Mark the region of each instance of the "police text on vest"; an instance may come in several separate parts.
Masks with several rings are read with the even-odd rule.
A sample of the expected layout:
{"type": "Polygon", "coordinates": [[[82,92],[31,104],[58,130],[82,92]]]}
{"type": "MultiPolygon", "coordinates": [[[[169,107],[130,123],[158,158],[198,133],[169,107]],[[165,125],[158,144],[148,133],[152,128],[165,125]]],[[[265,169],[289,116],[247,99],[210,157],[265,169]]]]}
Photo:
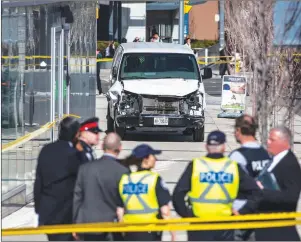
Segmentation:
{"type": "Polygon", "coordinates": [[[128,183],[123,185],[123,194],[132,195],[147,194],[148,192],[148,184],[138,183],[128,183]]]}
{"type": "Polygon", "coordinates": [[[200,182],[203,183],[208,183],[213,184],[217,183],[218,184],[233,183],[233,175],[232,173],[220,172],[214,172],[210,171],[212,172],[201,172],[200,175],[200,182]]]}

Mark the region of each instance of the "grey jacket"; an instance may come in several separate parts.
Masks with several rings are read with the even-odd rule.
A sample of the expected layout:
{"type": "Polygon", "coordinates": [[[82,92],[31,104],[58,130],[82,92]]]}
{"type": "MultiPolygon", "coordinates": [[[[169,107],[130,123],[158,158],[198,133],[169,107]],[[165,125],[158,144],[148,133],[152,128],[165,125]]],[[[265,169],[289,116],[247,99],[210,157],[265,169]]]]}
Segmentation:
{"type": "Polygon", "coordinates": [[[117,218],[116,214],[118,191],[119,182],[122,175],[129,172],[129,170],[112,157],[108,156],[104,156],[99,159],[82,165],[79,170],[74,191],[73,208],[73,219],[74,223],[82,223],[105,222],[112,222],[117,218]]]}

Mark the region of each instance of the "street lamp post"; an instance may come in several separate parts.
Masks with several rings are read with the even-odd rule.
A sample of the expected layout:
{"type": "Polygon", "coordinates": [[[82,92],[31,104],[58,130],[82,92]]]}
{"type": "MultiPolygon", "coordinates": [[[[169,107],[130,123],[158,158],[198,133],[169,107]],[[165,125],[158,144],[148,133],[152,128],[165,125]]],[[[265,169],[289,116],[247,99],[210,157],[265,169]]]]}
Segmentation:
{"type": "Polygon", "coordinates": [[[224,16],[225,4],[224,0],[219,0],[219,11],[220,19],[219,17],[220,29],[219,39],[220,43],[220,48],[224,48],[225,43],[224,34],[224,16]]]}
{"type": "Polygon", "coordinates": [[[184,1],[182,0],[180,0],[179,7],[179,44],[184,44],[184,1]]]}

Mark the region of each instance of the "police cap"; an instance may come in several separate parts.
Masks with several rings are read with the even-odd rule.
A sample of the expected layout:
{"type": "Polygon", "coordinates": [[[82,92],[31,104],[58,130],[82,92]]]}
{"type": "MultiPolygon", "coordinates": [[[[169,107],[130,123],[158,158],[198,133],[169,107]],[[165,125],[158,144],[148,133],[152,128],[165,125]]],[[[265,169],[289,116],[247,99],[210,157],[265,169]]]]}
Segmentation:
{"type": "Polygon", "coordinates": [[[142,144],[138,146],[132,151],[132,156],[136,157],[137,158],[144,158],[149,156],[150,155],[155,155],[160,154],[163,152],[160,150],[156,150],[150,147],[150,146],[146,144],[142,144]]]}
{"type": "Polygon", "coordinates": [[[84,131],[89,131],[95,133],[104,132],[99,128],[98,123],[99,119],[97,117],[93,117],[93,118],[88,119],[82,123],[81,124],[80,130],[81,132],[84,131]]]}
{"type": "Polygon", "coordinates": [[[225,143],[226,141],[226,137],[225,133],[222,132],[217,130],[218,131],[213,131],[210,133],[209,134],[207,138],[207,145],[220,145],[225,143]]]}

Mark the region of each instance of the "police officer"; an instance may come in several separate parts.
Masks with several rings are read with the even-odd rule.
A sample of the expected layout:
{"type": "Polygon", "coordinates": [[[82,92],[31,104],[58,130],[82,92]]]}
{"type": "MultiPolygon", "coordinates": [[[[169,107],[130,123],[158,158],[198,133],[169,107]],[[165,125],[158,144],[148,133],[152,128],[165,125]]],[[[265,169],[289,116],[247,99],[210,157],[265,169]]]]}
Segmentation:
{"type": "Polygon", "coordinates": [[[257,177],[262,170],[269,162],[271,158],[268,153],[261,144],[258,143],[255,136],[256,135],[256,131],[258,127],[253,117],[249,115],[242,115],[236,119],[235,124],[235,135],[237,142],[241,144],[241,147],[233,151],[229,155],[230,159],[234,160],[239,163],[244,170],[252,177],[257,177]]]}
{"type": "MultiPolygon", "coordinates": [[[[224,133],[220,131],[213,131],[208,135],[206,147],[208,154],[203,157],[194,159],[187,167],[176,186],[173,195],[173,204],[176,211],[181,217],[196,217],[208,219],[209,218],[224,216],[230,216],[234,214],[245,214],[254,212],[259,204],[261,197],[261,192],[254,179],[249,176],[241,169],[237,163],[224,156],[225,149],[226,137],[224,133]],[[246,205],[238,211],[232,211],[232,203],[238,194],[243,194],[247,200],[246,205]],[[186,205],[185,197],[187,194],[189,198],[189,206],[186,205]]],[[[234,240],[234,230],[215,230],[213,231],[188,231],[188,241],[203,240],[234,240]]]]}
{"type": "Polygon", "coordinates": [[[99,138],[99,133],[103,131],[99,128],[98,123],[99,120],[96,116],[85,121],[81,124],[80,131],[80,136],[79,141],[83,148],[82,156],[82,160],[86,162],[91,161],[96,159],[96,157],[93,153],[92,146],[97,145],[98,145],[100,137],[99,138]]]}
{"type": "MultiPolygon", "coordinates": [[[[133,150],[131,155],[124,161],[126,165],[132,168],[132,173],[123,175],[119,184],[119,191],[120,197],[117,210],[117,214],[119,221],[124,221],[128,222],[135,221],[146,221],[156,219],[168,219],[170,216],[170,210],[169,203],[171,199],[169,192],[161,177],[156,172],[152,172],[151,169],[154,168],[156,161],[156,155],[162,152],[159,150],[155,150],[145,144],[143,144],[138,146],[133,150]]],[[[130,232],[125,234],[125,240],[130,241],[160,241],[162,236],[161,232],[130,232]]],[[[172,241],[174,241],[174,233],[172,233],[172,241]]]]}
{"type": "MultiPolygon", "coordinates": [[[[231,160],[235,160],[251,177],[256,178],[263,169],[270,161],[270,157],[268,153],[261,144],[258,143],[255,136],[258,127],[255,120],[252,116],[248,115],[242,115],[236,119],[235,124],[235,135],[237,142],[241,144],[241,147],[231,152],[229,156],[231,160]]],[[[255,235],[254,230],[235,230],[235,240],[240,241],[255,240],[255,235]]],[[[237,210],[244,205],[244,200],[239,198],[234,202],[233,207],[237,210]]]]}

